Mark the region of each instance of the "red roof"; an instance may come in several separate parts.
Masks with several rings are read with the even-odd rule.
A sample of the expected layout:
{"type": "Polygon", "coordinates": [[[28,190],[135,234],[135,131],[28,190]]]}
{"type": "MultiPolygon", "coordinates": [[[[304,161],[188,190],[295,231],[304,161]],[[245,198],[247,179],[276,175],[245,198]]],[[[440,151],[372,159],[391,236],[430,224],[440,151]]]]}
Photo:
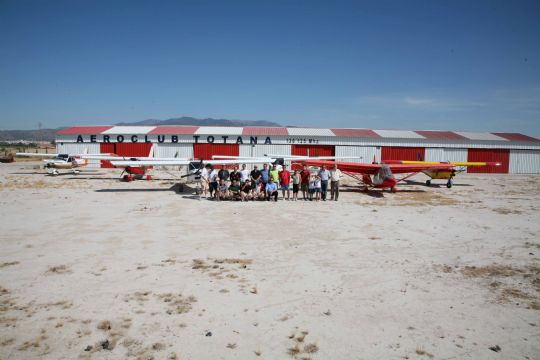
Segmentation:
{"type": "Polygon", "coordinates": [[[468,140],[466,137],[450,131],[414,131],[418,134],[423,136],[428,139],[440,139],[459,140],[468,140]]]}
{"type": "Polygon", "coordinates": [[[381,138],[378,134],[371,130],[367,129],[350,129],[334,128],[330,130],[337,136],[348,137],[354,137],[375,138],[381,138]]]}
{"type": "Polygon", "coordinates": [[[195,134],[195,133],[199,128],[199,126],[157,126],[156,128],[149,132],[149,134],[157,134],[162,135],[166,134],[189,135],[195,134]]]}
{"type": "Polygon", "coordinates": [[[72,127],[63,129],[57,132],[57,135],[69,135],[78,134],[76,135],[83,134],[99,134],[107,130],[112,128],[114,126],[75,126],[77,127],[72,127]]]}
{"type": "Polygon", "coordinates": [[[266,135],[287,136],[288,132],[286,128],[272,127],[244,127],[242,133],[242,135],[266,135]]]}
{"type": "Polygon", "coordinates": [[[491,133],[493,134],[511,141],[516,141],[535,142],[540,142],[540,140],[529,136],[517,133],[491,133]]]}

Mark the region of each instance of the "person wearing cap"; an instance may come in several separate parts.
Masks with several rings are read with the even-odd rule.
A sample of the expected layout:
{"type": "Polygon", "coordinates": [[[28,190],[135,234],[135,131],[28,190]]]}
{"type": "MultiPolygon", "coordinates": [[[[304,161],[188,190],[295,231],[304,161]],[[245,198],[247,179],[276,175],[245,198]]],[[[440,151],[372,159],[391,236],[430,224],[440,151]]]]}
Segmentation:
{"type": "Polygon", "coordinates": [[[321,186],[321,197],[323,201],[326,201],[326,197],[327,193],[329,179],[330,177],[330,173],[327,169],[325,165],[322,165],[321,169],[319,172],[318,177],[320,178],[321,186]]]}
{"type": "Polygon", "coordinates": [[[342,175],[341,171],[338,168],[336,164],[330,172],[331,184],[331,200],[338,201],[339,193],[339,188],[340,182],[342,175]]]}
{"type": "Polygon", "coordinates": [[[287,165],[283,164],[285,165],[282,165],[282,170],[279,174],[279,180],[281,187],[283,199],[290,200],[290,190],[289,188],[291,175],[289,171],[287,169],[287,165]],[[287,193],[287,198],[285,198],[285,193],[287,193]]]}

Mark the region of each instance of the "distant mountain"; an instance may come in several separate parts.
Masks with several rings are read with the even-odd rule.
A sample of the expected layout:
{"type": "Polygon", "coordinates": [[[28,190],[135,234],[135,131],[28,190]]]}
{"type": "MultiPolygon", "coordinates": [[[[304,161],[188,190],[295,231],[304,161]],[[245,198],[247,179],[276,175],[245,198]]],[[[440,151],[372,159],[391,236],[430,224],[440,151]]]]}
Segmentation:
{"type": "MultiPolygon", "coordinates": [[[[213,119],[211,118],[201,119],[190,117],[181,117],[164,120],[151,119],[135,122],[124,122],[116,124],[117,125],[128,126],[126,125],[137,126],[176,125],[214,126],[243,126],[266,127],[283,127],[280,124],[268,121],[229,120],[227,119],[213,119]]],[[[53,129],[29,130],[0,130],[0,141],[15,141],[19,140],[34,141],[53,141],[55,138],[56,132],[66,127],[59,128],[53,129]]],[[[81,125],[85,124],[77,124],[81,125]]]]}
{"type": "Polygon", "coordinates": [[[0,130],[0,141],[16,141],[20,140],[31,141],[45,141],[49,142],[54,140],[56,132],[63,128],[59,128],[55,129],[28,130],[0,130]]]}
{"type": "Polygon", "coordinates": [[[165,125],[185,125],[208,126],[244,126],[267,127],[283,127],[280,124],[268,121],[264,121],[258,120],[254,121],[248,120],[239,120],[217,119],[209,118],[201,119],[190,117],[181,117],[179,118],[173,118],[165,120],[159,120],[151,119],[135,122],[126,122],[115,124],[124,126],[129,125],[137,125],[141,126],[144,125],[148,126],[165,125]]]}

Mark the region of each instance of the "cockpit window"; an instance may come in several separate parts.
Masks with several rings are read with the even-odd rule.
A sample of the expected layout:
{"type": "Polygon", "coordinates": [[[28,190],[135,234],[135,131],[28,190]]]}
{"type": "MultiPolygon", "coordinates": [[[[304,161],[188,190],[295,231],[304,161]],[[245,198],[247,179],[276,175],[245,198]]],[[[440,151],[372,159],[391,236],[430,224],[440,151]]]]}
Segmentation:
{"type": "Polygon", "coordinates": [[[385,179],[392,178],[393,176],[392,172],[389,166],[387,165],[383,165],[375,174],[373,181],[374,184],[377,185],[381,184],[385,179]]]}

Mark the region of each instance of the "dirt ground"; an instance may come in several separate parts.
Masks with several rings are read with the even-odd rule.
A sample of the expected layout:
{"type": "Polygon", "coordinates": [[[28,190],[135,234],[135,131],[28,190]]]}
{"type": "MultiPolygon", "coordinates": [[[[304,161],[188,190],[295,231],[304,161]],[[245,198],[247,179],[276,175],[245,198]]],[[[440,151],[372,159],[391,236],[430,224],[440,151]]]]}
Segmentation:
{"type": "Polygon", "coordinates": [[[79,175],[47,176],[29,165],[0,163],[0,359],[443,359],[539,359],[540,353],[540,176],[462,174],[455,179],[455,187],[424,186],[425,176],[417,175],[412,181],[398,186],[398,193],[360,192],[352,180],[343,186],[339,202],[216,202],[196,197],[189,192],[177,193],[175,173],[156,172],[157,181],[118,182],[120,170],[97,170],[79,175]]]}

